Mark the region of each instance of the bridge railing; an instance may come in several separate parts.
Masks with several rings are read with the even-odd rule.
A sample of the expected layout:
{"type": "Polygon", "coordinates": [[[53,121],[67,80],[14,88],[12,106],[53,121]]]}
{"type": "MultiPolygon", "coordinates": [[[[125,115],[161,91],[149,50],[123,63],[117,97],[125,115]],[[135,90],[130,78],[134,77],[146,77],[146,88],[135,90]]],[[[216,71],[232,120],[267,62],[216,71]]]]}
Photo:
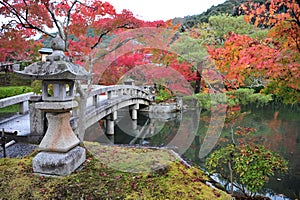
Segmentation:
{"type": "Polygon", "coordinates": [[[22,94],[6,98],[2,99],[0,99],[0,108],[3,108],[12,105],[19,104],[19,112],[20,114],[24,114],[28,112],[29,110],[29,101],[30,97],[34,94],[33,92],[29,92],[29,93],[22,94]]]}
{"type": "Polygon", "coordinates": [[[89,98],[93,98],[93,102],[92,105],[94,106],[98,106],[98,97],[104,94],[108,96],[107,97],[108,100],[119,96],[129,95],[133,97],[143,98],[148,100],[151,101],[152,101],[154,97],[153,94],[151,94],[150,90],[145,87],[134,86],[126,85],[114,85],[112,86],[101,86],[92,90],[89,95],[89,98]]]}

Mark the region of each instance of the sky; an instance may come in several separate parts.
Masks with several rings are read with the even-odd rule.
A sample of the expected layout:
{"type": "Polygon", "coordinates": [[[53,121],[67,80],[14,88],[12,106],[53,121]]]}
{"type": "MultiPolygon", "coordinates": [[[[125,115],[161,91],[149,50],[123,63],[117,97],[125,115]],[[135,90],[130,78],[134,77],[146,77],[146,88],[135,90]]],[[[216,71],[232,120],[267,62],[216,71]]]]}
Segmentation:
{"type": "Polygon", "coordinates": [[[200,14],[210,8],[211,6],[220,4],[225,2],[225,0],[105,0],[115,7],[118,13],[119,12],[124,9],[130,10],[134,15],[136,17],[143,20],[148,21],[161,20],[165,20],[172,19],[176,17],[182,17],[190,15],[200,14]]]}

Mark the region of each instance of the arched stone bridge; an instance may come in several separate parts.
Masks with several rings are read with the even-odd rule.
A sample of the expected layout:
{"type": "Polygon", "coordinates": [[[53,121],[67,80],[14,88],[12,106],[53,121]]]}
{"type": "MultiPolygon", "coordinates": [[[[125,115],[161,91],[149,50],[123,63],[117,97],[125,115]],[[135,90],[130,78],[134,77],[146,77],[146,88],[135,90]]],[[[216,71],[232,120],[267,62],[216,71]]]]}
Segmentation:
{"type": "MultiPolygon", "coordinates": [[[[107,86],[93,85],[88,94],[86,99],[80,98],[78,94],[74,100],[79,104],[78,108],[72,110],[71,124],[73,129],[77,130],[79,138],[83,138],[85,129],[102,119],[106,118],[107,133],[112,134],[114,133],[113,129],[114,121],[117,117],[117,110],[130,106],[132,120],[137,119],[137,110],[142,107],[149,106],[150,102],[154,100],[154,96],[151,92],[152,88],[147,86],[143,87],[128,85],[117,85],[107,86]],[[83,113],[84,109],[86,113],[83,113]]],[[[0,100],[0,108],[9,105],[18,103],[22,108],[22,113],[28,113],[20,117],[27,118],[28,122],[23,122],[23,126],[28,126],[26,130],[31,130],[26,133],[23,131],[22,135],[27,135],[29,140],[37,141],[41,140],[46,130],[45,113],[36,108],[33,99],[32,93],[25,95],[20,95],[0,100]],[[27,107],[28,101],[32,101],[31,105],[27,107]],[[30,109],[24,110],[24,108],[30,108],[30,109]]],[[[0,128],[10,131],[10,132],[19,131],[14,129],[14,124],[13,120],[20,120],[16,119],[7,120],[3,123],[0,122],[0,128]]]]}
{"type": "Polygon", "coordinates": [[[117,110],[129,106],[131,113],[132,119],[137,119],[137,111],[140,107],[149,106],[150,102],[154,100],[154,96],[151,94],[150,87],[143,87],[124,85],[115,85],[111,86],[94,86],[94,87],[89,94],[86,103],[86,112],[83,116],[80,111],[80,105],[78,109],[74,110],[73,115],[74,120],[81,118],[79,117],[84,117],[84,127],[80,130],[84,130],[100,120],[106,117],[107,119],[107,134],[113,134],[113,129],[114,121],[117,117],[117,110]]]}

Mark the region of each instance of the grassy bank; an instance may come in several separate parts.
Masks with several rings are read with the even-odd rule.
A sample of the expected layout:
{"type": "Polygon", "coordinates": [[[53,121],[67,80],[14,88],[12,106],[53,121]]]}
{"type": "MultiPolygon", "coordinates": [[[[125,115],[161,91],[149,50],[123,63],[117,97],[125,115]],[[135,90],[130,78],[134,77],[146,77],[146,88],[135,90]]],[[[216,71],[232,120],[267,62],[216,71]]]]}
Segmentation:
{"type": "Polygon", "coordinates": [[[102,146],[91,144],[86,144],[89,151],[87,155],[87,159],[83,167],[67,177],[46,177],[33,174],[32,169],[32,158],[36,155],[37,151],[21,159],[13,158],[0,159],[0,187],[1,199],[148,199],[230,199],[230,196],[222,191],[209,187],[204,182],[209,179],[200,169],[193,167],[188,168],[180,162],[175,156],[164,150],[137,148],[102,146]]]}

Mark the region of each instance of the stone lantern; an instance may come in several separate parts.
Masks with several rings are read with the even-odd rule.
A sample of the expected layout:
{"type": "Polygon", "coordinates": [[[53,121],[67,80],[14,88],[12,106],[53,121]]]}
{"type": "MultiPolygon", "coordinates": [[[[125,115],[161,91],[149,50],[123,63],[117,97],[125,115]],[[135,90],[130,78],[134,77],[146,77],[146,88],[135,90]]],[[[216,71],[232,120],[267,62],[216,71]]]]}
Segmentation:
{"type": "Polygon", "coordinates": [[[42,174],[61,175],[67,175],[71,173],[85,161],[85,149],[79,146],[80,141],[74,133],[70,125],[70,111],[78,106],[77,102],[73,100],[74,96],[74,86],[75,80],[87,80],[91,78],[91,74],[89,73],[83,68],[70,62],[68,58],[65,56],[63,51],[65,47],[64,41],[60,37],[56,37],[52,42],[51,48],[53,49],[53,53],[46,58],[46,61],[38,62],[31,64],[22,71],[15,72],[22,77],[28,79],[35,79],[42,80],[42,98],[43,102],[36,103],[36,108],[46,112],[46,117],[48,121],[48,127],[46,133],[39,146],[40,152],[33,160],[33,168],[34,172],[42,174]]]}

